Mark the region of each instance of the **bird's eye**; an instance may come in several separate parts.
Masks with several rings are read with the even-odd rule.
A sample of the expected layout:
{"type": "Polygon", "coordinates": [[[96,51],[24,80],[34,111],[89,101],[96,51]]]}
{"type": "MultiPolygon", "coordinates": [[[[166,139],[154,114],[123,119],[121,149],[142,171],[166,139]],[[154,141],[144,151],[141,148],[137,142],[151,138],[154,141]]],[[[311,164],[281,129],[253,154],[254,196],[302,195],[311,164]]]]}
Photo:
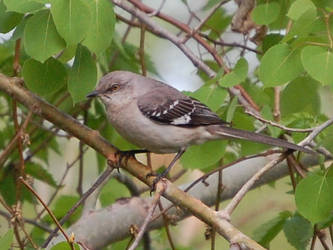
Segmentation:
{"type": "Polygon", "coordinates": [[[121,87],[117,84],[112,85],[108,90],[107,88],[107,91],[112,92],[118,91],[117,90],[121,87]]]}

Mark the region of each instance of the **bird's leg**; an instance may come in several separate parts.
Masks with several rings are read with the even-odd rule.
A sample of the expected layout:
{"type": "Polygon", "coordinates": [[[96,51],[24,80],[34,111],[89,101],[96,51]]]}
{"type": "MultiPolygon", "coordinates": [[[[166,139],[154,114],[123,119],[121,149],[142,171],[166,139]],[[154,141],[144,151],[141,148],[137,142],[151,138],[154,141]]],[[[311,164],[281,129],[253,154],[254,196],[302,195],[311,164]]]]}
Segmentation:
{"type": "Polygon", "coordinates": [[[117,164],[118,168],[120,167],[123,159],[124,157],[127,165],[128,158],[129,159],[131,157],[135,157],[135,154],[144,153],[150,152],[148,150],[144,149],[140,149],[138,150],[134,150],[122,151],[118,151],[115,153],[117,158],[118,158],[117,164]]]}
{"type": "Polygon", "coordinates": [[[176,155],[170,163],[168,167],[162,173],[157,175],[153,182],[151,191],[152,193],[155,189],[156,184],[163,178],[165,177],[174,165],[179,158],[185,153],[186,149],[183,148],[179,151],[178,151],[176,155]]]}

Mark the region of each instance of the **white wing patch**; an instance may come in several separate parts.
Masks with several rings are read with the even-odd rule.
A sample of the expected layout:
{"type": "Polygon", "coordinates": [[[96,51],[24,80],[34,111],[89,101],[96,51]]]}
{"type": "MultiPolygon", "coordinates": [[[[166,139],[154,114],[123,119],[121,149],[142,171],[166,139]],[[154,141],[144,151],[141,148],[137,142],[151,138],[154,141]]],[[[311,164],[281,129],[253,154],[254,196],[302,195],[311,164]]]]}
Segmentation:
{"type": "Polygon", "coordinates": [[[176,125],[181,125],[188,124],[191,120],[191,118],[189,114],[187,114],[185,115],[175,119],[171,122],[171,124],[176,125]]]}

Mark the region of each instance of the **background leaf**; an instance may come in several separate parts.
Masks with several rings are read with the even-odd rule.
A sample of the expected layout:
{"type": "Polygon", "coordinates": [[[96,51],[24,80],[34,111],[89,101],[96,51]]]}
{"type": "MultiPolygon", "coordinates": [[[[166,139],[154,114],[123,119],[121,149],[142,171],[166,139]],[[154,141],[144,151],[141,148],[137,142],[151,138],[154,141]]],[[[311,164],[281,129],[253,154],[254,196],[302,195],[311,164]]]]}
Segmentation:
{"type": "Polygon", "coordinates": [[[281,98],[281,113],[283,117],[294,114],[298,112],[307,112],[311,114],[315,115],[319,114],[321,105],[319,93],[318,83],[312,79],[308,77],[299,77],[288,84],[286,88],[282,91],[281,98]]]}
{"type": "Polygon", "coordinates": [[[269,244],[277,235],[283,228],[285,223],[288,218],[292,216],[291,212],[287,211],[283,211],[278,214],[278,216],[261,225],[254,231],[254,235],[253,239],[266,248],[269,248],[269,244]]]}
{"type": "Polygon", "coordinates": [[[6,10],[6,6],[2,3],[4,2],[0,1],[0,33],[6,33],[13,29],[20,21],[22,19],[23,15],[18,13],[12,12],[7,12],[6,10]]]}
{"type": "Polygon", "coordinates": [[[72,68],[70,74],[68,85],[68,89],[73,99],[74,103],[81,101],[86,99],[86,95],[93,90],[96,84],[97,78],[97,71],[95,63],[89,51],[85,46],[79,45],[77,48],[74,63],[72,68]]]}
{"type": "Polygon", "coordinates": [[[181,159],[181,161],[184,167],[189,168],[198,168],[202,169],[210,166],[219,161],[222,157],[224,155],[225,149],[227,145],[227,141],[225,140],[216,140],[218,141],[213,141],[207,142],[201,145],[195,145],[188,148],[184,154],[181,159]]]}
{"type": "Polygon", "coordinates": [[[11,248],[11,245],[13,241],[13,235],[14,237],[13,229],[9,229],[0,239],[0,245],[2,249],[6,249],[6,250],[11,248]]]}
{"type": "Polygon", "coordinates": [[[93,53],[98,54],[106,50],[110,46],[112,39],[115,25],[116,21],[114,13],[113,8],[112,2],[108,0],[92,0],[88,1],[89,7],[91,11],[92,15],[91,22],[90,26],[87,32],[87,35],[82,44],[89,48],[93,53]]]}
{"type": "Polygon", "coordinates": [[[83,40],[87,33],[87,28],[90,27],[91,15],[86,1],[80,0],[52,0],[51,11],[55,24],[60,35],[63,37],[67,44],[67,46],[75,44],[83,40]]]}
{"type": "Polygon", "coordinates": [[[224,87],[231,87],[240,83],[246,79],[248,72],[248,64],[246,60],[247,59],[242,58],[240,59],[239,59],[233,70],[229,73],[223,76],[221,80],[219,82],[220,85],[224,87]]]}
{"type": "Polygon", "coordinates": [[[311,0],[295,0],[291,5],[287,15],[290,18],[293,20],[297,20],[308,11],[311,10],[316,11],[316,7],[311,0]]]}
{"type": "Polygon", "coordinates": [[[303,65],[305,69],[309,75],[320,82],[324,84],[329,84],[333,87],[333,70],[329,70],[333,68],[333,54],[327,49],[316,46],[306,46],[302,51],[301,57],[303,65]]]}
{"type": "Polygon", "coordinates": [[[253,21],[257,24],[261,25],[265,25],[269,24],[273,22],[278,18],[280,10],[280,6],[279,2],[273,1],[268,2],[268,0],[266,3],[257,5],[254,9],[251,14],[253,21]]]}
{"type": "Polygon", "coordinates": [[[302,73],[303,69],[300,58],[300,49],[292,49],[289,45],[285,44],[277,44],[269,49],[262,58],[261,63],[259,70],[259,78],[263,83],[265,87],[271,87],[280,85],[292,80],[302,73]]]}
{"type": "Polygon", "coordinates": [[[294,215],[294,216],[288,219],[287,220],[284,225],[283,230],[287,239],[289,243],[297,249],[300,250],[305,250],[313,234],[313,227],[310,222],[305,219],[301,216],[297,214],[294,215]]]}
{"type": "MultiPolygon", "coordinates": [[[[57,244],[52,247],[51,250],[71,250],[71,248],[68,243],[69,242],[61,242],[57,244]]],[[[80,246],[78,244],[74,243],[74,249],[76,250],[80,250],[80,246]]]]}
{"type": "Polygon", "coordinates": [[[24,35],[24,46],[27,53],[29,55],[33,58],[41,62],[43,62],[48,58],[61,50],[65,48],[65,43],[63,39],[58,34],[53,21],[51,14],[49,10],[44,10],[37,13],[28,20],[25,28],[24,35]]]}
{"type": "Polygon", "coordinates": [[[325,220],[332,212],[333,208],[333,201],[331,198],[333,195],[333,169],[331,166],[325,174],[321,174],[313,173],[307,176],[307,177],[300,181],[296,188],[295,197],[296,205],[299,213],[309,220],[314,224],[321,221],[325,220]]]}
{"type": "Polygon", "coordinates": [[[25,1],[19,0],[3,0],[5,5],[7,6],[7,10],[25,14],[26,13],[38,10],[44,7],[44,4],[39,3],[35,1],[23,0],[25,1]]]}
{"type": "Polygon", "coordinates": [[[212,85],[205,85],[196,91],[192,93],[189,93],[189,95],[199,100],[206,105],[213,111],[216,112],[217,110],[223,103],[228,94],[227,90],[224,89],[220,87],[215,84],[210,84],[212,85]]]}
{"type": "Polygon", "coordinates": [[[67,75],[66,68],[59,62],[55,59],[51,57],[43,64],[33,59],[27,60],[24,64],[22,72],[25,82],[29,88],[34,92],[39,94],[45,96],[49,95],[60,89],[61,87],[67,83],[67,75]]]}

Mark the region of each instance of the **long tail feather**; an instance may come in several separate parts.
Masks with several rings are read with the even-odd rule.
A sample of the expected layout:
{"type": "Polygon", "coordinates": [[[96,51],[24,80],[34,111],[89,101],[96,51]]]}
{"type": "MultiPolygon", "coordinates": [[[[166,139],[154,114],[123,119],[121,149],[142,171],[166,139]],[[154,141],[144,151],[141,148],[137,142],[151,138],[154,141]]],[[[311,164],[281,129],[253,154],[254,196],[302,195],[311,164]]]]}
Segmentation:
{"type": "Polygon", "coordinates": [[[246,140],[270,145],[275,146],[281,147],[312,154],[315,152],[311,150],[297,145],[281,139],[275,138],[265,135],[248,131],[246,131],[234,128],[224,126],[220,126],[216,129],[214,129],[213,133],[225,138],[233,138],[246,140]]]}

